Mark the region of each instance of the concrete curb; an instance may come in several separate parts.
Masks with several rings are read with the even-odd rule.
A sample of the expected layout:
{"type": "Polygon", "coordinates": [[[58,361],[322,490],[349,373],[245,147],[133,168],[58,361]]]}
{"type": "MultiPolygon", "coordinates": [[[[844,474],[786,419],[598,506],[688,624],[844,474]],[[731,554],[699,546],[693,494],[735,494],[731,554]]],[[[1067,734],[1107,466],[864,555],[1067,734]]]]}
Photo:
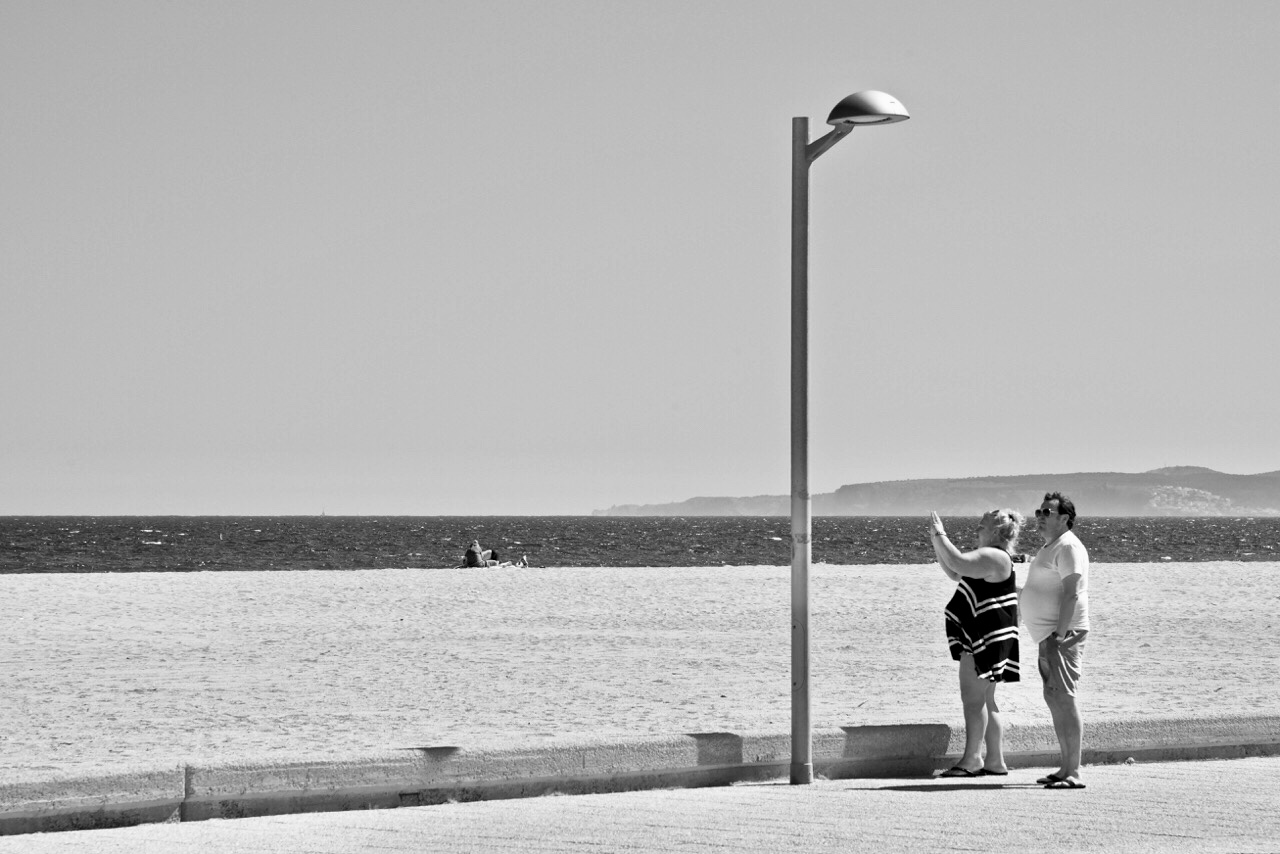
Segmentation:
{"type": "MultiPolygon", "coordinates": [[[[790,734],[741,734],[721,732],[622,739],[559,738],[535,747],[517,746],[471,750],[451,746],[401,749],[373,755],[209,766],[193,765],[84,778],[0,783],[0,835],[293,813],[384,808],[562,793],[571,794],[717,785],[787,777],[790,764],[790,734]]],[[[1094,765],[1131,759],[1150,761],[1280,755],[1280,715],[1196,719],[1170,718],[1087,722],[1085,761],[1094,765]]],[[[953,763],[963,748],[963,727],[939,723],[851,727],[813,733],[814,773],[829,778],[926,776],[953,763]]],[[[1015,768],[1057,765],[1059,749],[1051,726],[1006,726],[1006,760],[1015,768]]]]}
{"type": "Polygon", "coordinates": [[[72,830],[131,825],[177,820],[185,795],[185,768],[179,764],[163,769],[130,771],[91,777],[69,778],[57,776],[40,780],[23,780],[0,783],[0,835],[59,830],[72,830]]]}

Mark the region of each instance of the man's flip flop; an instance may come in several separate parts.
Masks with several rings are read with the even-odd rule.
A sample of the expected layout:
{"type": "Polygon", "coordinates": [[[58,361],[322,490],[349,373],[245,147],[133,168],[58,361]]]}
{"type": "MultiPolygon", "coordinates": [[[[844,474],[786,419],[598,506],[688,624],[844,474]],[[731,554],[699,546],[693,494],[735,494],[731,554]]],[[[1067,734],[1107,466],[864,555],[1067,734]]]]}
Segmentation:
{"type": "Polygon", "coordinates": [[[1073,777],[1068,777],[1064,778],[1060,778],[1044,785],[1045,789],[1082,789],[1086,788],[1086,784],[1073,777]]]}
{"type": "Polygon", "coordinates": [[[955,766],[939,774],[939,777],[946,778],[951,778],[962,777],[969,778],[978,777],[982,775],[980,771],[978,772],[970,771],[959,766],[955,766]]]}
{"type": "Polygon", "coordinates": [[[997,771],[984,768],[977,772],[978,776],[1008,776],[1009,772],[1007,771],[997,771]]]}
{"type": "Polygon", "coordinates": [[[1050,773],[1036,780],[1036,783],[1043,786],[1059,782],[1066,779],[1054,773],[1050,773]]]}

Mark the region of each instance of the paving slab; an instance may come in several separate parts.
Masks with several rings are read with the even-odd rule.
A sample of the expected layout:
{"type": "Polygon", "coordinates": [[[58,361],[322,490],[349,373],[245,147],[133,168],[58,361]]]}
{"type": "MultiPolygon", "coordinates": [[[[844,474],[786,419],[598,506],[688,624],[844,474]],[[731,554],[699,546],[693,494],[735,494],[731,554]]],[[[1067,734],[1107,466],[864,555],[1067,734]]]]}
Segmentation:
{"type": "Polygon", "coordinates": [[[788,850],[906,852],[968,851],[1245,852],[1280,852],[1280,819],[1274,782],[1280,778],[1280,756],[1242,759],[1090,766],[1084,769],[1085,790],[1046,790],[1033,782],[1043,769],[1018,769],[1007,778],[958,780],[917,777],[819,781],[806,787],[774,782],[719,787],[460,803],[399,809],[222,820],[0,838],[0,853],[190,854],[194,852],[308,854],[519,851],[534,854],[613,851],[632,852],[728,851],[765,854],[788,850]]]}

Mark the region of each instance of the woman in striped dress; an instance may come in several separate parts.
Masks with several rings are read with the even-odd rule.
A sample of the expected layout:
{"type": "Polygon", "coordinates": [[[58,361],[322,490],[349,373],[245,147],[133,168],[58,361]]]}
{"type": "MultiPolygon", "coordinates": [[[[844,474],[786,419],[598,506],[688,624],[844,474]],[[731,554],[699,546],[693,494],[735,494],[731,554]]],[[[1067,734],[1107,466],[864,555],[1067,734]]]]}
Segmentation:
{"type": "Polygon", "coordinates": [[[966,728],[965,752],[955,766],[941,774],[945,777],[1005,776],[1008,772],[1002,752],[1003,729],[995,694],[998,683],[1019,681],[1019,662],[1017,592],[1012,557],[1025,517],[1006,508],[985,513],[977,528],[978,549],[964,553],[951,543],[936,512],[931,515],[931,541],[943,572],[958,585],[945,611],[945,625],[952,658],[958,661],[960,689],[966,728]]]}

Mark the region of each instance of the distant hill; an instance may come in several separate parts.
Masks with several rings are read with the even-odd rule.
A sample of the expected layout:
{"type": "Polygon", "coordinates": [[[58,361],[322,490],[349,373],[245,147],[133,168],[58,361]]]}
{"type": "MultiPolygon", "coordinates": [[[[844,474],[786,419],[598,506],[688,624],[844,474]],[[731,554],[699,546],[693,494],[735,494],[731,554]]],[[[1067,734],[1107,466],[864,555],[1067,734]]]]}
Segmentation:
{"type": "MultiPolygon", "coordinates": [[[[943,515],[976,515],[995,507],[1011,507],[1026,513],[1038,506],[1046,491],[1059,490],[1073,499],[1081,516],[1280,516],[1280,471],[1249,475],[1228,474],[1201,467],[1179,466],[1138,473],[1107,472],[909,480],[846,485],[831,493],[813,495],[813,514],[828,516],[873,516],[924,515],[933,509],[943,515]]],[[[701,497],[670,504],[621,505],[593,512],[596,516],[787,516],[791,513],[788,495],[744,497],[701,497]]]]}

